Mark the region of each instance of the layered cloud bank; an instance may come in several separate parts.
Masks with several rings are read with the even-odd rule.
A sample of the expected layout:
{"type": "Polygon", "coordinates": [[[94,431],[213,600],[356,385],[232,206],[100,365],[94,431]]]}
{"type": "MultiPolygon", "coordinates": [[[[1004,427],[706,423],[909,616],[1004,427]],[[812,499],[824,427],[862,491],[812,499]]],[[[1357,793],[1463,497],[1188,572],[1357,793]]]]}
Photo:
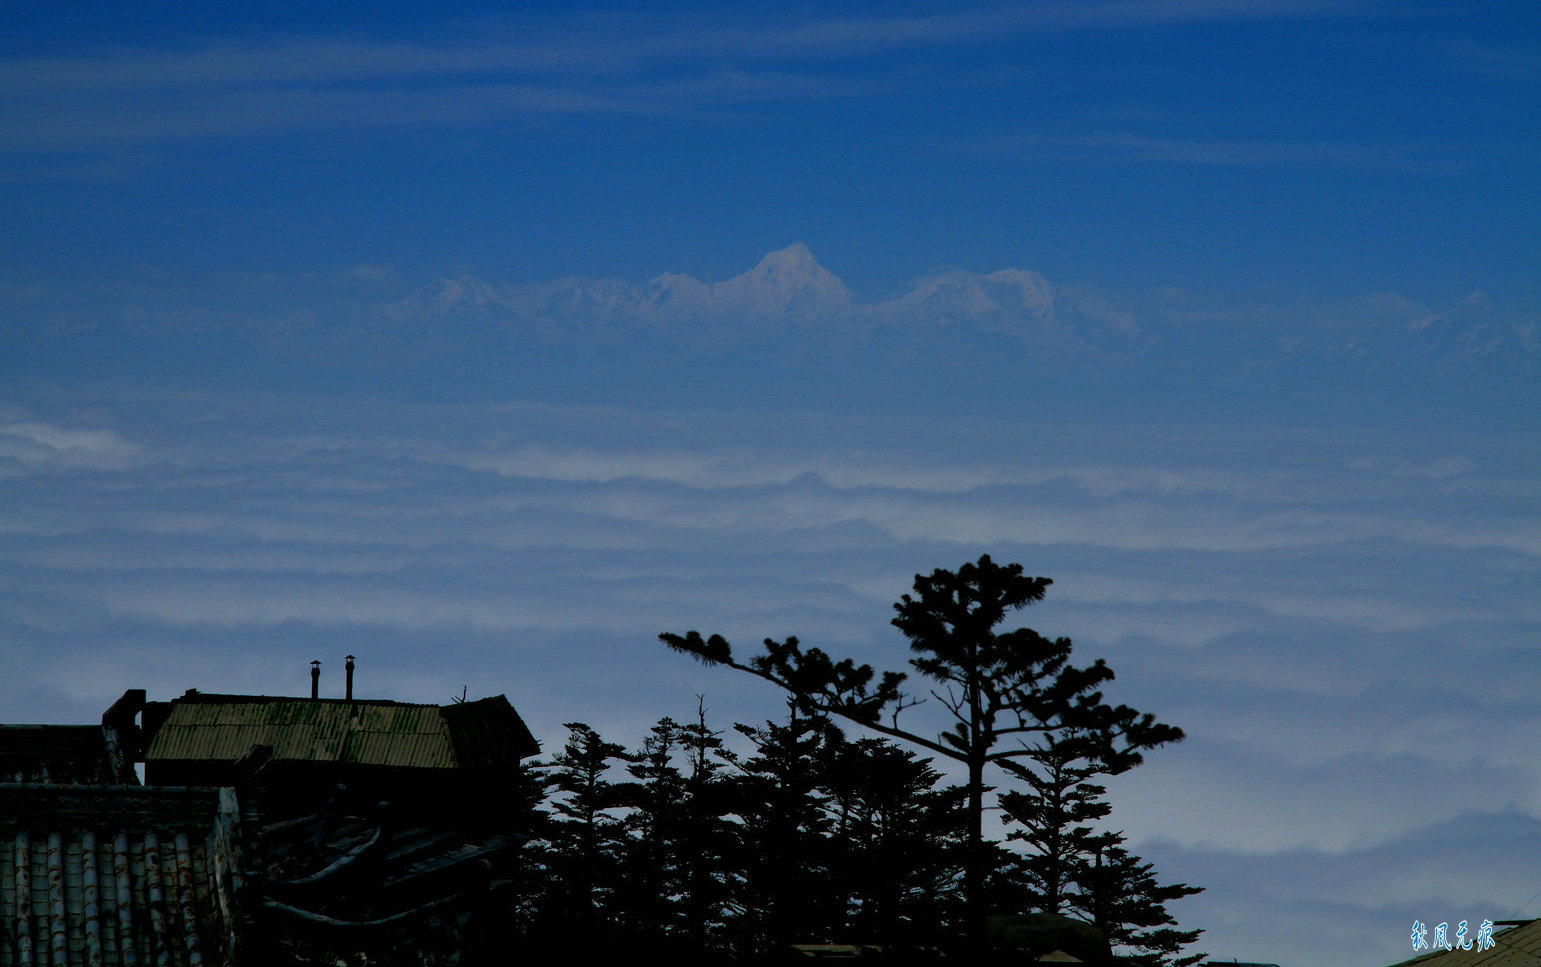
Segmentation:
{"type": "Polygon", "coordinates": [[[743,645],[788,634],[883,667],[903,668],[908,649],[887,621],[914,574],[992,554],[1056,581],[1025,623],[1075,640],[1081,661],[1103,656],[1119,674],[1109,695],[1184,728],[1190,737],[1114,784],[1115,820],[1169,878],[1210,887],[1176,911],[1217,957],[1337,966],[1395,962],[1409,922],[1512,917],[1537,887],[1523,845],[1541,840],[1541,771],[1527,751],[1541,741],[1541,709],[1534,686],[1541,638],[1541,525],[1534,440],[1452,434],[1060,424],[1032,420],[685,413],[527,403],[429,405],[280,396],[119,391],[7,393],[0,401],[0,619],[9,674],[0,683],[6,720],[91,721],[124,687],[298,693],[311,660],[358,654],[365,693],[426,702],[472,692],[508,692],[549,750],[575,718],[633,744],[658,716],[691,714],[701,693],[717,726],[781,715],[778,695],[668,653],[654,639],[659,630],[719,631],[743,645]]]}

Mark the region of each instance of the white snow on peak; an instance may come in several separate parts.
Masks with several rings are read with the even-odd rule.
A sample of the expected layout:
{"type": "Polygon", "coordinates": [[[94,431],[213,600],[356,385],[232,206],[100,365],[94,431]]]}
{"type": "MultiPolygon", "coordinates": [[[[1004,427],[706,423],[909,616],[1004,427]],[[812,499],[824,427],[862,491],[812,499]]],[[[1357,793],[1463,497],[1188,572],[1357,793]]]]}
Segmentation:
{"type": "Polygon", "coordinates": [[[667,273],[652,279],[639,294],[638,310],[643,322],[666,324],[713,318],[771,324],[830,322],[849,313],[852,297],[840,280],[817,263],[807,247],[800,242],[766,255],[753,269],[725,281],[708,284],[687,275],[667,273]]]}
{"type": "Polygon", "coordinates": [[[805,245],[799,242],[781,250],[769,253],[750,271],[712,286],[712,300],[716,309],[766,321],[806,321],[812,317],[844,314],[851,302],[851,296],[841,280],[819,265],[805,245]]]}
{"type": "Polygon", "coordinates": [[[463,276],[457,279],[440,279],[424,286],[403,300],[380,308],[379,313],[384,318],[400,324],[422,324],[434,322],[456,314],[482,313],[499,308],[503,305],[492,286],[471,276],[463,276]]]}
{"type": "Polygon", "coordinates": [[[1000,330],[1044,329],[1054,327],[1063,313],[1062,299],[1056,287],[1037,273],[1023,270],[1008,269],[982,275],[962,270],[949,270],[921,281],[905,294],[876,308],[887,320],[906,324],[973,325],[1000,330]]]}

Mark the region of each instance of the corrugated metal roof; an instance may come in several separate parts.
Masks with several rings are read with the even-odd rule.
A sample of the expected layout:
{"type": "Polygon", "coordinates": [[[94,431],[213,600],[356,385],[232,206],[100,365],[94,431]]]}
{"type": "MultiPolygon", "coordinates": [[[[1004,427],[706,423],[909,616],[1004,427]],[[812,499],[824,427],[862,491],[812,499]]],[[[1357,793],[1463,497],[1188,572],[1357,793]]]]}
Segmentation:
{"type": "Polygon", "coordinates": [[[166,721],[156,730],[146,755],[151,761],[234,761],[259,744],[273,747],[274,759],[427,768],[452,768],[458,764],[449,728],[438,706],[298,699],[173,703],[166,721]]]}
{"type": "Polygon", "coordinates": [[[505,696],[499,695],[478,700],[445,706],[440,709],[449,727],[458,760],[465,766],[505,766],[517,763],[521,758],[537,754],[540,746],[505,696]]]}
{"type": "MultiPolygon", "coordinates": [[[[1541,961],[1541,920],[1532,920],[1527,923],[1497,930],[1492,935],[1493,947],[1479,952],[1474,943],[1471,950],[1436,951],[1399,963],[1394,967],[1406,967],[1415,963],[1421,967],[1532,967],[1541,961]]],[[[1468,921],[1468,940],[1476,941],[1477,923],[1468,921]]],[[[1427,938],[1432,942],[1434,931],[1430,927],[1427,938]]],[[[1453,944],[1454,938],[1452,933],[1449,938],[1453,944]]]]}

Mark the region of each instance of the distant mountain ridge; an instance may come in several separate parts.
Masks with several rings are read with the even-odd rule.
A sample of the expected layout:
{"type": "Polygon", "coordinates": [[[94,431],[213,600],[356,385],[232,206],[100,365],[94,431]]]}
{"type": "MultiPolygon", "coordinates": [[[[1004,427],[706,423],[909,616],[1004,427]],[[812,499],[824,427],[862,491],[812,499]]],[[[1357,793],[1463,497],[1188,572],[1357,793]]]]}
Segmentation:
{"type": "Polygon", "coordinates": [[[665,273],[640,286],[613,279],[583,279],[517,287],[501,293],[475,277],[435,280],[401,301],[358,308],[359,335],[421,336],[437,343],[459,339],[476,343],[510,339],[623,341],[662,336],[686,343],[698,338],[720,348],[744,341],[793,334],[816,340],[830,336],[848,347],[911,342],[914,349],[938,345],[961,351],[982,340],[997,350],[1015,344],[1035,354],[1084,359],[1157,355],[1181,345],[1181,355],[1192,356],[1196,346],[1245,340],[1282,362],[1291,359],[1376,367],[1481,365],[1496,358],[1533,364],[1541,359],[1541,321],[1499,311],[1479,292],[1445,312],[1432,312],[1405,302],[1384,309],[1375,324],[1305,327],[1298,331],[1217,332],[1206,338],[1204,323],[1173,323],[1159,316],[1076,299],[1037,273],[1015,268],[980,274],[955,268],[927,276],[891,299],[863,304],[799,242],[766,255],[751,270],[713,284],[683,274],[665,273]]]}
{"type": "Polygon", "coordinates": [[[715,283],[669,272],[640,284],[614,279],[572,278],[503,287],[470,275],[435,280],[392,302],[348,299],[346,287],[307,297],[148,288],[117,305],[37,304],[27,315],[0,300],[13,324],[0,327],[0,376],[290,385],[297,381],[347,392],[574,401],[658,399],[673,405],[766,405],[945,410],[971,398],[981,406],[1148,415],[1155,404],[1197,420],[1219,412],[1313,409],[1331,419],[1347,405],[1385,415],[1412,407],[1441,414],[1484,412],[1541,413],[1541,317],[1499,309],[1479,292],[1440,312],[1393,294],[1321,303],[1259,304],[1165,289],[1125,299],[1061,286],[1030,270],[938,270],[884,300],[861,301],[800,242],[768,254],[742,274],[715,283]]]}
{"type": "Polygon", "coordinates": [[[722,282],[707,283],[686,275],[665,273],[640,286],[604,279],[522,287],[503,296],[472,276],[434,281],[399,302],[374,306],[365,314],[387,329],[439,330],[447,326],[492,325],[504,331],[557,336],[666,333],[687,339],[694,333],[729,339],[793,332],[836,333],[865,342],[878,336],[967,330],[1005,335],[1042,348],[1070,351],[1137,342],[1140,332],[1126,317],[1098,317],[1036,273],[1010,269],[982,275],[955,269],[923,279],[897,298],[871,304],[858,303],[843,282],[818,263],[805,244],[797,243],[766,255],[754,268],[722,282]]]}
{"type": "Polygon", "coordinates": [[[1340,334],[1334,338],[1320,339],[1309,350],[1330,358],[1351,358],[1370,365],[1423,364],[1439,367],[1480,365],[1489,360],[1534,358],[1541,353],[1541,321],[1517,317],[1497,310],[1482,292],[1472,293],[1448,311],[1421,314],[1384,332],[1340,334]]]}

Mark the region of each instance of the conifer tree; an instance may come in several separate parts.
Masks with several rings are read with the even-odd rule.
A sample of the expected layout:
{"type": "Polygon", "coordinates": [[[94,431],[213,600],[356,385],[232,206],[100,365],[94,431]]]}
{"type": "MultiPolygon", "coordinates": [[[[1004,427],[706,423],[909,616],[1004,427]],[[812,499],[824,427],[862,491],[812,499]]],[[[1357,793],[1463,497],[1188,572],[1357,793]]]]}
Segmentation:
{"type": "Polygon", "coordinates": [[[963,807],[965,792],[959,787],[937,785],[943,776],[925,760],[887,740],[864,738],[851,743],[833,729],[817,755],[821,788],[833,823],[829,847],[836,889],[847,900],[847,937],[850,941],[882,944],[939,945],[961,922],[960,885],[966,826],[963,807]]]}
{"type": "Polygon", "coordinates": [[[737,825],[727,819],[720,736],[706,725],[704,704],[698,702],[697,721],[685,726],[666,716],[655,725],[639,750],[631,755],[627,770],[635,781],[624,786],[625,800],[634,808],[623,821],[628,835],[618,911],[631,936],[649,943],[699,953],[721,948],[730,859],[739,838],[737,825]]]}
{"type": "Polygon", "coordinates": [[[1063,637],[1051,640],[1028,628],[994,630],[1013,612],[1043,599],[1051,580],[1026,576],[1020,564],[997,565],[985,554],[975,563],[966,563],[955,572],[938,569],[927,576],[915,575],[913,591],[896,603],[893,624],[907,637],[916,656],[910,666],[935,684],[929,693],[952,718],[952,728],[934,737],[900,726],[899,715],[921,701],[901,691],[907,674],[887,670],[879,677],[872,667],[847,659],[835,661],[819,648],[804,648],[796,638],[764,640],[764,653],[739,663],[721,635],[661,633],[663,643],[708,665],[726,665],[774,683],[789,692],[796,707],[810,714],[842,716],[880,734],[904,740],[961,763],[967,768],[968,828],[964,881],[967,915],[966,934],[975,947],[983,944],[986,878],[998,854],[982,835],[987,766],[1033,757],[1035,740],[1079,728],[1096,735],[1106,759],[1138,762],[1139,750],[1182,738],[1182,733],[1124,706],[1108,707],[1098,687],[1113,678],[1113,671],[1100,659],[1085,668],[1070,664],[1071,640],[1063,637]]]}
{"type": "Polygon", "coordinates": [[[1181,952],[1196,942],[1201,930],[1180,930],[1167,908],[1168,902],[1201,892],[1202,888],[1181,884],[1162,885],[1157,882],[1153,866],[1123,848],[1122,833],[1108,833],[1090,863],[1081,865],[1074,878],[1079,890],[1071,906],[1102,930],[1112,945],[1130,950],[1151,967],[1188,967],[1205,961],[1206,954],[1181,952]]]}
{"type": "Polygon", "coordinates": [[[664,717],[654,726],[639,750],[631,755],[627,771],[635,781],[627,788],[629,803],[635,807],[622,821],[627,835],[617,905],[628,936],[654,944],[684,934],[684,912],[681,900],[684,889],[680,839],[686,834],[685,779],[673,762],[680,738],[679,726],[672,718],[664,717]]]}
{"type": "Polygon", "coordinates": [[[679,740],[684,760],[685,816],[679,847],[682,852],[683,898],[686,936],[695,950],[719,950],[725,947],[725,911],[730,895],[730,860],[739,841],[738,826],[728,818],[731,801],[725,775],[726,761],[721,735],[707,726],[704,699],[699,695],[696,721],[679,727],[679,740]]]}
{"type": "Polygon", "coordinates": [[[560,795],[553,803],[554,819],[548,826],[547,872],[548,889],[537,916],[543,941],[556,942],[563,936],[582,936],[595,946],[610,946],[619,942],[616,911],[625,836],[624,824],[617,813],[631,800],[631,792],[606,778],[612,765],[627,758],[623,746],[603,740],[595,730],[583,723],[568,723],[569,738],[562,752],[553,757],[548,779],[560,795]]]}
{"type": "Polygon", "coordinates": [[[737,858],[738,881],[732,905],[736,915],[733,930],[741,953],[765,952],[793,942],[829,942],[843,922],[844,901],[833,890],[828,847],[829,822],[820,790],[816,755],[829,724],[824,719],[803,714],[790,702],[791,714],[787,725],[768,722],[758,728],[739,724],[735,728],[753,744],[756,752],[747,758],[727,751],[726,756],[738,769],[731,783],[731,808],[741,821],[737,858]]]}
{"type": "Polygon", "coordinates": [[[1026,844],[1028,851],[1017,861],[1044,912],[1061,913],[1071,897],[1071,886],[1081,869],[1105,843],[1105,835],[1092,826],[1111,812],[1105,787],[1091,780],[1100,776],[1121,774],[1143,761],[1142,750],[1181,738],[1181,732],[1169,726],[1155,724],[1147,715],[1141,721],[1128,708],[1110,709],[1101,702],[1100,692],[1083,696],[1090,708],[1079,724],[1068,724],[1059,731],[1042,733],[1026,749],[1027,757],[1002,763],[1003,769],[1026,787],[1026,791],[1008,790],[998,796],[1003,818],[1012,829],[1006,838],[1026,844]],[[1108,719],[1091,728],[1100,714],[1108,719]]]}

